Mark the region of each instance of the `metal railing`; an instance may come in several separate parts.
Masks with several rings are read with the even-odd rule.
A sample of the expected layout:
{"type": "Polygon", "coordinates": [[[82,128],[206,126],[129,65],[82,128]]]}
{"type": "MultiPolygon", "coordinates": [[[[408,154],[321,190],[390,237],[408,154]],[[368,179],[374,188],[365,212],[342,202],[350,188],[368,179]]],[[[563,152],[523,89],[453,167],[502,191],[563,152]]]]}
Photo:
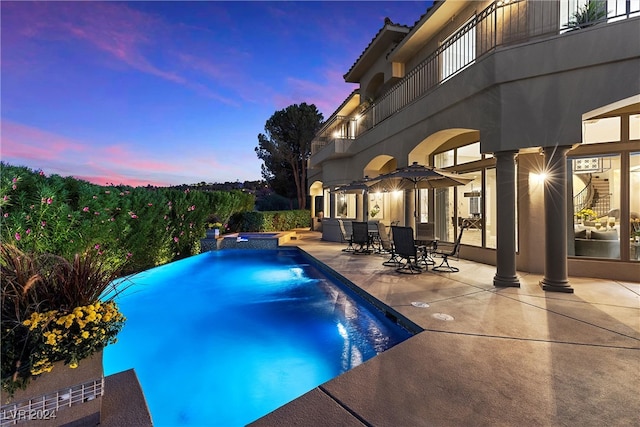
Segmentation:
{"type": "Polygon", "coordinates": [[[53,425],[57,416],[57,412],[66,408],[88,402],[101,397],[104,395],[104,377],[70,387],[58,390],[58,391],[35,398],[1,406],[0,411],[0,426],[4,426],[13,425],[29,421],[44,421],[43,425],[53,425]]]}
{"type": "Polygon", "coordinates": [[[640,15],[640,2],[625,0],[592,0],[588,3],[604,4],[607,12],[603,15],[584,12],[585,3],[572,0],[555,1],[501,0],[493,3],[471,19],[447,39],[431,54],[388,91],[376,100],[365,110],[356,117],[336,116],[328,122],[336,122],[336,126],[325,127],[326,132],[316,135],[317,142],[312,143],[312,154],[316,153],[332,139],[325,133],[336,128],[338,121],[357,121],[357,125],[350,125],[349,138],[355,138],[398,112],[413,102],[429,93],[432,89],[475,63],[477,59],[503,45],[521,43],[540,37],[555,35],[601,22],[611,22],[640,15]]]}

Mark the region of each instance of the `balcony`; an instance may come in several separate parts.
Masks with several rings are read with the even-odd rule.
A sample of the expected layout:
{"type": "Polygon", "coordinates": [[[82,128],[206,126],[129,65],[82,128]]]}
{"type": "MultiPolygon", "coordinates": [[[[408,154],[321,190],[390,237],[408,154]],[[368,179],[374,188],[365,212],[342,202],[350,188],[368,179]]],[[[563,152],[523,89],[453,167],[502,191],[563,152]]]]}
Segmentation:
{"type": "MultiPolygon", "coordinates": [[[[640,16],[640,1],[608,1],[592,0],[584,6],[575,1],[500,0],[493,3],[472,18],[453,34],[434,52],[414,68],[399,82],[365,109],[356,109],[348,116],[333,116],[313,140],[310,165],[318,165],[325,160],[346,156],[353,140],[429,93],[440,84],[474,64],[476,60],[500,47],[558,35],[590,26],[640,16]],[[598,13],[587,12],[585,8],[594,6],[602,8],[598,13]]],[[[391,51],[390,58],[397,52],[391,51]]]]}

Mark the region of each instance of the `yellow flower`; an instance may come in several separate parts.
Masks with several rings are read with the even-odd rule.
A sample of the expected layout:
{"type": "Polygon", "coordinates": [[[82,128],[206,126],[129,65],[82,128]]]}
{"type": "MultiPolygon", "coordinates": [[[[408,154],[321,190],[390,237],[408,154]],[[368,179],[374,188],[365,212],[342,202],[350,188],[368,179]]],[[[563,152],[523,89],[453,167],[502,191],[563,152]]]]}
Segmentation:
{"type": "Polygon", "coordinates": [[[74,361],[73,361],[69,363],[69,367],[72,369],[74,369],[78,367],[78,363],[74,361]]]}
{"type": "Polygon", "coordinates": [[[89,333],[87,331],[83,331],[85,332],[82,332],[81,336],[83,337],[81,338],[87,339],[89,337],[89,333]]]}

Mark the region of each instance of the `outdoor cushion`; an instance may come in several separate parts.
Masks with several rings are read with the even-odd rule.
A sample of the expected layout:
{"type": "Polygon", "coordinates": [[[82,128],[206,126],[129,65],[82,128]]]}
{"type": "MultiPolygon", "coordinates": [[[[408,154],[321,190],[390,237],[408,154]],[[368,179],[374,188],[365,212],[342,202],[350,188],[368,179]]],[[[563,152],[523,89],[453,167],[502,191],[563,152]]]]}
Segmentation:
{"type": "Polygon", "coordinates": [[[611,231],[606,231],[602,232],[596,231],[591,231],[591,239],[594,240],[618,240],[618,236],[617,231],[613,230],[611,231]]]}
{"type": "Polygon", "coordinates": [[[575,232],[575,238],[587,238],[587,231],[585,228],[584,230],[578,231],[575,232]]]}

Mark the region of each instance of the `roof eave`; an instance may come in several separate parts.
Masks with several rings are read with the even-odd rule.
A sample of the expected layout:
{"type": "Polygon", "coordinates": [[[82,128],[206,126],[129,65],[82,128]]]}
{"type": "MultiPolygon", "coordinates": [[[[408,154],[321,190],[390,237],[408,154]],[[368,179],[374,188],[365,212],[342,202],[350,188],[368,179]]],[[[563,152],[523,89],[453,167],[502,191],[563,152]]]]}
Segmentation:
{"type": "Polygon", "coordinates": [[[351,83],[359,83],[362,76],[380,56],[384,55],[391,45],[401,40],[410,32],[410,27],[390,23],[386,23],[381,29],[349,70],[344,76],[345,81],[351,83]]]}

